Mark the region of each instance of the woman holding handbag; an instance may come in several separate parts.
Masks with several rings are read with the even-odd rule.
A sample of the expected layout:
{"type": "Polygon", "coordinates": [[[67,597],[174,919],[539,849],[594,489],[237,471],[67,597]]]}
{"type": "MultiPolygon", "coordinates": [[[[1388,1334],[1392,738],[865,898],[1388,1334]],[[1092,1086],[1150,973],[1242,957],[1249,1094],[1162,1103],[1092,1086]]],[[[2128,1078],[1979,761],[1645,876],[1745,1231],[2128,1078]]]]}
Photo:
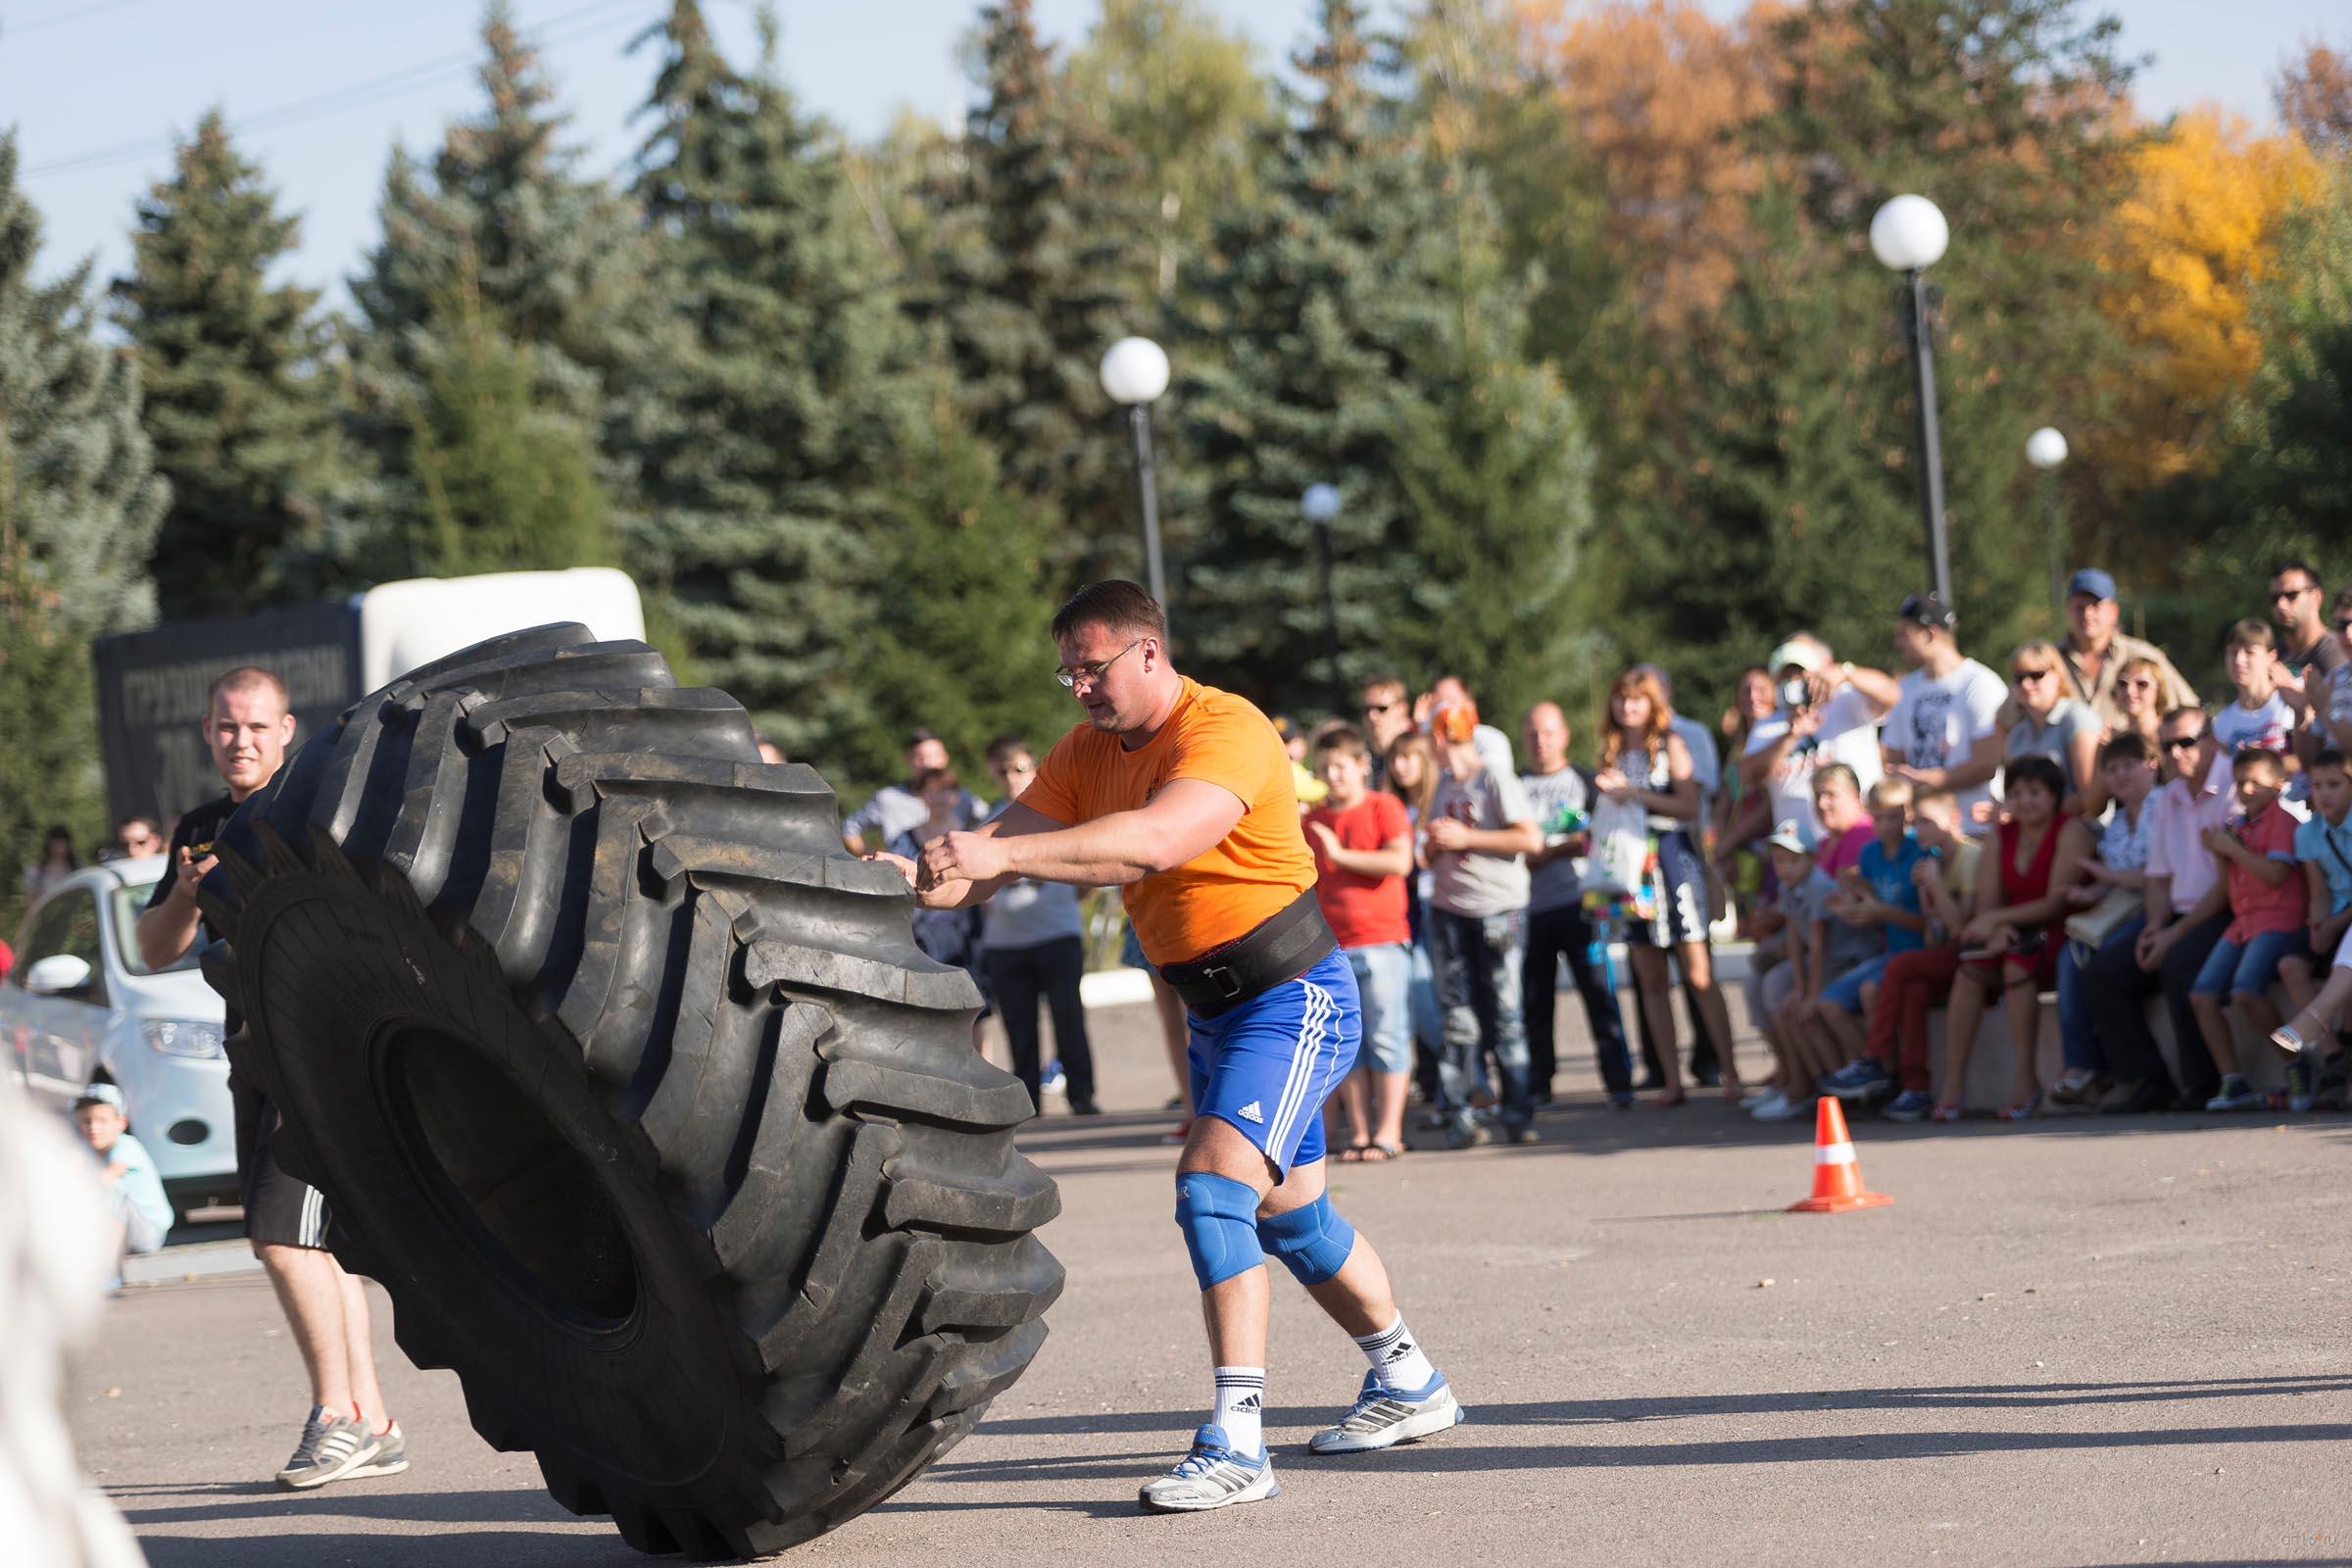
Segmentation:
{"type": "MultiPolygon", "coordinates": [[[[1606,802],[1644,812],[1653,866],[1647,898],[1640,899],[1626,920],[1626,940],[1643,1015],[1659,1053],[1664,1088],[1652,1106],[1669,1107],[1685,1103],[1669,986],[1669,954],[1682,965],[1686,983],[1708,1032],[1727,1047],[1721,1061],[1723,1095],[1736,1102],[1743,1093],[1729,1047],[1733,1038],[1727,1007],[1713,973],[1708,929],[1710,916],[1706,865],[1694,836],[1701,808],[1690,750],[1670,726],[1673,715],[1655,674],[1638,665],[1620,673],[1611,687],[1595,786],[1606,802]]],[[[1595,856],[1606,858],[1604,811],[1594,810],[1595,856]]]]}
{"type": "Polygon", "coordinates": [[[2085,858],[2079,869],[2082,880],[2068,890],[2069,915],[2056,977],[2057,1002],[2065,1067],[2048,1096],[2054,1104],[2093,1106],[2111,1085],[2095,1036],[2085,973],[2096,954],[2113,945],[2134,941],[2144,922],[2143,891],[2153,818],[2148,803],[2158,781],[2157,762],[2147,742],[2135,731],[2122,731],[2107,742],[2100,755],[2100,794],[2114,805],[2097,842],[2095,858],[2085,858]]]}

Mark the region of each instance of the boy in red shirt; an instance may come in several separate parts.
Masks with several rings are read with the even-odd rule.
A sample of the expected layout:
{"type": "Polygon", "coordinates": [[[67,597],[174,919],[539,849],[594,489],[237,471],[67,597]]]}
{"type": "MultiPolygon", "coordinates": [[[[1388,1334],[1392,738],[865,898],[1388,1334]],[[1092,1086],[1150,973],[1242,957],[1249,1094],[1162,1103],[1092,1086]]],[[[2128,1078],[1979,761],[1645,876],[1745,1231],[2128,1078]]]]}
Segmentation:
{"type": "Polygon", "coordinates": [[[1363,1014],[1364,1058],[1337,1095],[1351,1126],[1351,1140],[1337,1155],[1342,1161],[1384,1161],[1404,1153],[1402,1122],[1412,1060],[1408,1008],[1411,958],[1405,877],[1412,872],[1411,831],[1401,802],[1393,794],[1369,791],[1371,758],[1359,732],[1344,725],[1324,732],[1313,749],[1318,775],[1329,793],[1304,815],[1305,834],[1316,860],[1318,904],[1356,978],[1363,1014]]]}
{"type": "Polygon", "coordinates": [[[2190,997],[2206,1046],[2223,1078],[2219,1092],[2205,1105],[2209,1112],[2242,1109],[2259,1105],[2262,1100],[2237,1068],[2230,1006],[2260,1040],[2278,1026],[2278,1016],[2266,994],[2283,958],[2304,954],[2307,890],[2294,861],[2295,819],[2278,804],[2286,779],[2281,754],[2248,745],[2233,757],[2232,771],[2242,817],[2232,825],[2208,828],[2202,838],[2226,880],[2232,920],[2192,984],[2190,997]]]}

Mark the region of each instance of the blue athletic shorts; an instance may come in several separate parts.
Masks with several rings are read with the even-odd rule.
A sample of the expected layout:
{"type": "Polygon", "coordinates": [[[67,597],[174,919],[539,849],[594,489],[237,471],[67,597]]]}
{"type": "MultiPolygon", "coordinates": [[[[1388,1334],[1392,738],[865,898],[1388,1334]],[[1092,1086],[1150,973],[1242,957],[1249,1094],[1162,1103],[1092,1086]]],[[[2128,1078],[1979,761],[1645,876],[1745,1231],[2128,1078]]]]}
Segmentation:
{"type": "Polygon", "coordinates": [[[1210,1019],[1191,1013],[1188,1060],[1191,1089],[1197,1114],[1213,1115],[1237,1128],[1261,1150],[1283,1179],[1295,1165],[1311,1164],[1326,1155],[1321,1114],[1324,1101],[1354,1065],[1361,1040],[1361,1014],[1355,978],[1344,953],[1333,952],[1306,972],[1210,1019]]]}

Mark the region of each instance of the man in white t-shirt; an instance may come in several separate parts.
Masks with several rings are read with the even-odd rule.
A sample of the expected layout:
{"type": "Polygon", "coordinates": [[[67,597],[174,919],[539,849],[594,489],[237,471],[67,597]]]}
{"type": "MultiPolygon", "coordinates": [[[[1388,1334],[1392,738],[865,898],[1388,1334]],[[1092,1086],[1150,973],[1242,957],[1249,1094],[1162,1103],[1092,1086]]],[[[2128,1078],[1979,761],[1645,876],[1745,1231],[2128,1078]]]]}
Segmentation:
{"type": "Polygon", "coordinates": [[[1820,830],[1813,803],[1813,776],[1818,767],[1835,761],[1852,768],[1865,794],[1882,774],[1878,725],[1900,696],[1896,680],[1886,672],[1835,661],[1830,645],[1811,633],[1798,632],[1772,651],[1765,663],[1773,672],[1781,707],[1753,726],[1739,765],[1743,791],[1765,790],[1772,823],[1795,821],[1806,835],[1818,838],[1820,830]],[[1801,704],[1787,701],[1801,692],[1801,704]]]}
{"type": "Polygon", "coordinates": [[[1898,697],[1885,723],[1882,744],[1886,774],[1910,780],[1916,788],[1951,790],[1961,805],[1964,830],[1972,837],[1982,837],[1993,824],[1995,800],[1990,786],[2003,761],[2003,737],[1997,720],[2008,692],[2002,679],[1981,663],[1960,654],[1956,641],[1956,614],[1934,593],[1908,596],[1897,611],[1894,637],[1897,654],[1913,669],[1898,682],[1898,697]]]}

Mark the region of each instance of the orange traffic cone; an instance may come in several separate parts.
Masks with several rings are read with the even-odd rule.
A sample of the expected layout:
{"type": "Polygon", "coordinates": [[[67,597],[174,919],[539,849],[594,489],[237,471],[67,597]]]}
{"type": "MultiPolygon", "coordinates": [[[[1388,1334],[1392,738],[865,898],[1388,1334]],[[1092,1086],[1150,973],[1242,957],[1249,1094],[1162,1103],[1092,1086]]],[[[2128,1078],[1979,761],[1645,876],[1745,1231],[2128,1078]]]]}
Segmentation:
{"type": "Polygon", "coordinates": [[[1838,1100],[1825,1094],[1818,1099],[1815,1163],[1812,1197],[1789,1205],[1789,1212],[1835,1213],[1892,1203],[1890,1197],[1864,1190],[1838,1100]]]}

